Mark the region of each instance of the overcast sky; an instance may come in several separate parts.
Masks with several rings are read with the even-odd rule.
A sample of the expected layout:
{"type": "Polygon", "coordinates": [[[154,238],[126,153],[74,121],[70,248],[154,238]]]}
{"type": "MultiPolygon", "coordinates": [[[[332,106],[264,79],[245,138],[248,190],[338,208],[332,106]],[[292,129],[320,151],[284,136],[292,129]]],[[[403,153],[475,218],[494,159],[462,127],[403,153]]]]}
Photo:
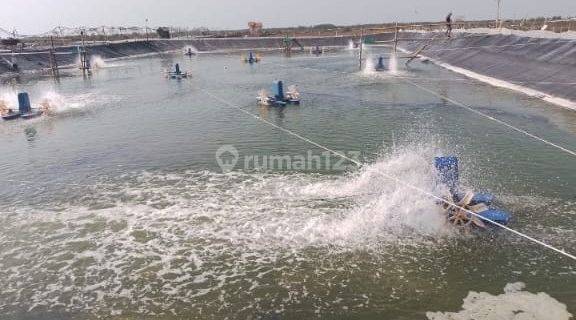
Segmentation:
{"type": "MultiPolygon", "coordinates": [[[[251,20],[263,21],[265,27],[312,25],[324,23],[345,24],[442,20],[448,11],[453,11],[456,17],[463,17],[467,19],[494,18],[496,14],[496,0],[403,0],[399,1],[383,0],[288,0],[284,1],[260,0],[91,0],[0,0],[0,28],[9,29],[16,28],[18,32],[27,34],[44,32],[56,26],[92,26],[111,25],[142,26],[148,17],[151,26],[207,27],[213,29],[246,28],[246,23],[251,20]]],[[[503,17],[514,18],[560,15],[565,16],[576,16],[576,0],[503,0],[503,17]]]]}

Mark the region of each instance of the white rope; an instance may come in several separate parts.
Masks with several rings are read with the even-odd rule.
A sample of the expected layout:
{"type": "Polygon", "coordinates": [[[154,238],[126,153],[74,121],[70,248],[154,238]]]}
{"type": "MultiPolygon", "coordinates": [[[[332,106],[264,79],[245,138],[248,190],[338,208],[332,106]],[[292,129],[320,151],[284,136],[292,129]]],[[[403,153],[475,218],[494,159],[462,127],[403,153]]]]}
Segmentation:
{"type": "Polygon", "coordinates": [[[523,134],[562,151],[575,157],[576,157],[576,151],[571,150],[549,141],[536,135],[514,126],[504,121],[491,116],[475,109],[465,104],[458,101],[436,92],[428,88],[415,83],[405,78],[401,80],[414,86],[435,96],[445,100],[457,106],[461,107],[490,120],[505,126],[513,130],[523,134]]]}
{"type": "MultiPolygon", "coordinates": [[[[379,170],[377,172],[386,178],[404,186],[440,201],[466,212],[482,220],[497,226],[544,247],[554,251],[575,261],[576,261],[576,256],[532,237],[484,217],[476,213],[454,203],[401,180],[394,176],[393,176],[379,170]]],[[[341,153],[329,148],[290,130],[277,125],[252,113],[221,98],[204,89],[198,89],[210,97],[251,117],[297,138],[301,140],[331,153],[355,164],[359,167],[362,167],[362,163],[341,153]]]]}
{"type": "MultiPolygon", "coordinates": [[[[428,88],[422,86],[406,78],[398,77],[401,80],[414,86],[435,96],[445,100],[455,105],[463,108],[476,114],[495,122],[505,126],[511,129],[555,148],[572,156],[576,157],[576,151],[571,150],[554,143],[529,132],[525,130],[519,128],[509,123],[491,116],[475,109],[463,103],[436,92],[428,88]]],[[[313,70],[331,73],[336,74],[351,74],[350,72],[334,71],[327,70],[307,67],[299,67],[303,69],[313,70]]],[[[286,65],[278,64],[279,66],[290,67],[286,65]]]]}

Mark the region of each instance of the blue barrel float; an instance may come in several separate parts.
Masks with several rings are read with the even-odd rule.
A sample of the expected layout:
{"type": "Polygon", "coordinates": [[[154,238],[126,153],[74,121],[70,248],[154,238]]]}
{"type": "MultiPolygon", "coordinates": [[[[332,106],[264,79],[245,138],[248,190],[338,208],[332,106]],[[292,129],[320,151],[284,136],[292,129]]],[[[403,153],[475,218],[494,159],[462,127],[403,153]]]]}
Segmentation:
{"type": "Polygon", "coordinates": [[[29,119],[34,118],[40,116],[43,112],[40,110],[35,109],[31,108],[30,100],[29,97],[28,93],[24,92],[22,92],[18,94],[18,97],[20,117],[24,119],[29,119]]]}
{"type": "Polygon", "coordinates": [[[377,65],[375,69],[378,71],[381,71],[386,70],[386,66],[384,64],[384,59],[381,55],[378,59],[377,65]]]}

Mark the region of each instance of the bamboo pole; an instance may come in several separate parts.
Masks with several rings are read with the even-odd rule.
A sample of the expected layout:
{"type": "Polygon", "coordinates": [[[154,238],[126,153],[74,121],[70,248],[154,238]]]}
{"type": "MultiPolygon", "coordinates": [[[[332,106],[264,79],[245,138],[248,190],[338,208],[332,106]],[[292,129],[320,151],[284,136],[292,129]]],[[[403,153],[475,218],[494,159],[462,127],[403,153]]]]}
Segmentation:
{"type": "Polygon", "coordinates": [[[59,73],[58,64],[56,59],[55,52],[54,41],[52,36],[50,36],[51,45],[50,54],[50,62],[53,76],[58,77],[59,77],[59,73]]]}
{"type": "Polygon", "coordinates": [[[393,53],[395,56],[397,52],[398,38],[398,24],[396,21],[395,26],[394,42],[394,46],[393,53]]]}
{"type": "Polygon", "coordinates": [[[362,27],[361,32],[359,47],[359,67],[360,71],[362,71],[363,57],[363,52],[364,34],[364,30],[362,27]]]}

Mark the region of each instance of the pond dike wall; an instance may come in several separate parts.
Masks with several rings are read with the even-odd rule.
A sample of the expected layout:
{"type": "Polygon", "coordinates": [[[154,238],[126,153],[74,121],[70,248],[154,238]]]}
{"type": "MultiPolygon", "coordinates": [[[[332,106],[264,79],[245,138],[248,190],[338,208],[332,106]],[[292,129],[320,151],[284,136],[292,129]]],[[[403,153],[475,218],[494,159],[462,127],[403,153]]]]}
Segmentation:
{"type": "MultiPolygon", "coordinates": [[[[423,44],[430,44],[421,54],[430,58],[435,62],[458,72],[463,70],[456,70],[450,66],[467,70],[477,74],[471,77],[501,86],[524,92],[554,103],[560,98],[570,101],[557,104],[576,109],[576,39],[560,39],[523,37],[512,35],[468,33],[456,33],[450,40],[442,34],[426,33],[402,33],[400,39],[410,39],[399,43],[400,47],[412,52],[419,49],[423,44]],[[512,84],[514,86],[500,85],[477,75],[492,78],[512,84]],[[551,96],[547,97],[540,96],[539,93],[551,96]]],[[[460,72],[469,76],[466,72],[460,72]]]]}
{"type": "MultiPolygon", "coordinates": [[[[133,41],[93,44],[87,44],[87,50],[91,56],[99,56],[104,59],[115,59],[150,54],[155,54],[179,50],[187,46],[193,46],[200,52],[228,51],[258,49],[279,49],[283,47],[283,38],[279,37],[275,38],[214,38],[179,40],[167,40],[133,41]]],[[[21,72],[39,71],[50,67],[50,57],[47,48],[36,50],[28,50],[16,56],[16,62],[21,72]]],[[[321,46],[347,46],[351,37],[304,37],[296,39],[304,47],[321,46]]],[[[78,47],[74,46],[64,46],[56,48],[56,59],[59,66],[78,64],[78,47]]],[[[2,52],[0,56],[0,74],[11,71],[10,62],[12,58],[11,53],[2,52]]],[[[376,38],[390,38],[390,35],[381,35],[376,38]]],[[[298,47],[293,49],[297,51],[298,47]]]]}

